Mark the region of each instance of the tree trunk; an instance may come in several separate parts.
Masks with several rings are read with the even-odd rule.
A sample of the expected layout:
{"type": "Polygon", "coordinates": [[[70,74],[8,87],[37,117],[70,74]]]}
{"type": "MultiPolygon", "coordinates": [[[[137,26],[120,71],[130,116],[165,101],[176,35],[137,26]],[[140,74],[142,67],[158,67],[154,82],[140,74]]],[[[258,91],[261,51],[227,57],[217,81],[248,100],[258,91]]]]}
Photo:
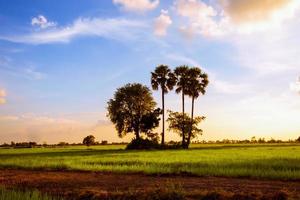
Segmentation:
{"type": "Polygon", "coordinates": [[[161,137],[162,135],[161,145],[164,145],[165,141],[165,113],[164,98],[164,90],[162,87],[162,113],[163,111],[162,116],[162,133],[161,137]]]}
{"type": "Polygon", "coordinates": [[[183,149],[185,146],[185,142],[184,127],[185,129],[184,124],[184,119],[185,121],[184,117],[185,111],[184,105],[185,107],[184,96],[184,90],[182,90],[182,119],[183,117],[182,126],[182,145],[183,149]]]}
{"type": "Polygon", "coordinates": [[[135,131],[136,139],[140,139],[140,137],[139,130],[137,130],[135,131]]]}
{"type": "Polygon", "coordinates": [[[193,122],[194,108],[194,97],[192,97],[192,106],[191,115],[191,119],[189,131],[187,145],[187,149],[189,147],[191,139],[192,132],[193,122]]]}

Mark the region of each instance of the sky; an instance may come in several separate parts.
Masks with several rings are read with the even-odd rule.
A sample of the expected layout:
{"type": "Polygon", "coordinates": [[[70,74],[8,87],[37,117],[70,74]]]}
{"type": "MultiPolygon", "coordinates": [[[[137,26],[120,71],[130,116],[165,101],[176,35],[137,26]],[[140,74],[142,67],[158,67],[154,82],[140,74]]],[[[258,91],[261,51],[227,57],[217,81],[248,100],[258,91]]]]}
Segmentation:
{"type": "MultiPolygon", "coordinates": [[[[120,139],[106,115],[107,101],[111,98],[116,89],[127,83],[139,82],[150,87],[150,73],[158,64],[165,64],[173,68],[183,64],[200,67],[209,75],[210,82],[205,95],[198,98],[195,105],[195,114],[207,116],[206,120],[200,125],[204,132],[198,140],[248,139],[254,136],[258,137],[282,139],[294,139],[300,136],[300,16],[300,1],[294,0],[117,0],[0,0],[0,143],[15,141],[35,141],[40,143],[75,142],[81,142],[83,137],[92,133],[98,141],[107,140],[111,142],[129,141],[133,135],[120,139]]],[[[172,92],[166,96],[166,110],[181,111],[181,97],[172,92]]],[[[176,134],[167,131],[166,140],[180,140],[176,134]]],[[[155,99],[160,107],[160,91],[153,91],[155,99]]],[[[190,101],[187,97],[187,110],[190,110],[190,101]]]]}

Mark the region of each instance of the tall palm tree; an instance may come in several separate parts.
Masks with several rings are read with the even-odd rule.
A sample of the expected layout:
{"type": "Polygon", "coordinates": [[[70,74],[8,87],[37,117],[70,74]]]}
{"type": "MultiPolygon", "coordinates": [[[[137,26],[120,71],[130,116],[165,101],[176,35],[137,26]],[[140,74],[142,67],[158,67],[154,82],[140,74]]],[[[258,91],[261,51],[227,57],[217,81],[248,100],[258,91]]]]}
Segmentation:
{"type": "MultiPolygon", "coordinates": [[[[182,112],[183,120],[184,122],[185,110],[185,101],[184,97],[187,93],[188,79],[188,73],[189,67],[185,65],[180,66],[176,67],[174,71],[177,81],[176,85],[177,87],[175,91],[177,92],[175,93],[181,93],[182,95],[182,112]]],[[[185,131],[184,123],[182,125],[182,146],[185,147],[185,136],[184,129],[185,131]]]]}
{"type": "Polygon", "coordinates": [[[208,76],[207,74],[202,72],[200,68],[194,67],[188,70],[188,88],[187,93],[192,99],[191,118],[190,126],[188,135],[186,147],[188,147],[190,143],[192,132],[193,121],[194,115],[194,102],[201,94],[204,95],[206,91],[205,89],[209,83],[208,76]]]}
{"type": "Polygon", "coordinates": [[[173,89],[174,85],[176,84],[176,80],[175,76],[172,72],[167,65],[158,65],[154,71],[155,72],[151,72],[151,83],[153,90],[158,90],[160,87],[162,94],[162,114],[163,118],[162,123],[162,137],[161,144],[164,145],[165,139],[165,111],[164,106],[165,108],[164,101],[164,97],[169,91],[173,89]]]}

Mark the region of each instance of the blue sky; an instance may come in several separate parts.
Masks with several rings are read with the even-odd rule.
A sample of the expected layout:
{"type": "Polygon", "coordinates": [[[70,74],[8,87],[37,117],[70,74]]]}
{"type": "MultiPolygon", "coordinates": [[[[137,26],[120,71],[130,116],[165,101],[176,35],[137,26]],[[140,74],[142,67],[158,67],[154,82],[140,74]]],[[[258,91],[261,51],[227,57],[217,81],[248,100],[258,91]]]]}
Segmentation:
{"type": "MultiPolygon", "coordinates": [[[[85,134],[92,133],[100,140],[121,141],[106,117],[106,103],[112,96],[115,89],[129,82],[140,82],[149,86],[150,72],[159,64],[166,64],[173,68],[182,64],[201,67],[208,73],[211,81],[207,94],[197,101],[196,109],[197,115],[207,115],[207,120],[203,123],[204,135],[198,139],[248,138],[255,135],[259,137],[288,139],[298,137],[300,130],[299,120],[300,108],[299,87],[300,63],[298,59],[300,23],[297,18],[300,14],[299,2],[292,0],[281,0],[271,3],[266,0],[237,1],[229,0],[176,0],[172,1],[146,0],[73,0],[55,1],[51,0],[35,1],[12,0],[8,1],[0,0],[0,128],[1,142],[32,140],[53,142],[66,141],[79,142],[85,134]]],[[[167,109],[180,110],[180,98],[172,92],[167,98],[167,109]]],[[[160,106],[160,92],[154,92],[156,100],[160,106]]],[[[169,133],[167,139],[177,139],[173,133],[169,133]]]]}

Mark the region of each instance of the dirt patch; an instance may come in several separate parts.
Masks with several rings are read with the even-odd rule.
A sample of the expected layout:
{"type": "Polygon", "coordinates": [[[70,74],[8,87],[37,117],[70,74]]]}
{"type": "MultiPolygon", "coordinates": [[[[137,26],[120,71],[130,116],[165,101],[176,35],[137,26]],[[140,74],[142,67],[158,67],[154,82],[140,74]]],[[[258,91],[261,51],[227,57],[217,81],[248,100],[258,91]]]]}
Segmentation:
{"type": "Polygon", "coordinates": [[[113,173],[91,172],[56,171],[40,171],[18,170],[12,170],[6,169],[4,170],[0,170],[0,185],[10,188],[10,187],[37,189],[44,192],[58,195],[62,195],[66,197],[77,196],[84,194],[94,194],[103,195],[115,192],[120,192],[137,191],[145,193],[152,191],[157,188],[163,188],[171,184],[180,185],[181,188],[188,197],[192,199],[205,192],[223,191],[222,192],[234,195],[241,194],[248,194],[271,195],[283,191],[295,199],[300,199],[300,181],[255,180],[249,179],[214,177],[172,176],[151,176],[140,174],[119,174],[113,173]]]}

